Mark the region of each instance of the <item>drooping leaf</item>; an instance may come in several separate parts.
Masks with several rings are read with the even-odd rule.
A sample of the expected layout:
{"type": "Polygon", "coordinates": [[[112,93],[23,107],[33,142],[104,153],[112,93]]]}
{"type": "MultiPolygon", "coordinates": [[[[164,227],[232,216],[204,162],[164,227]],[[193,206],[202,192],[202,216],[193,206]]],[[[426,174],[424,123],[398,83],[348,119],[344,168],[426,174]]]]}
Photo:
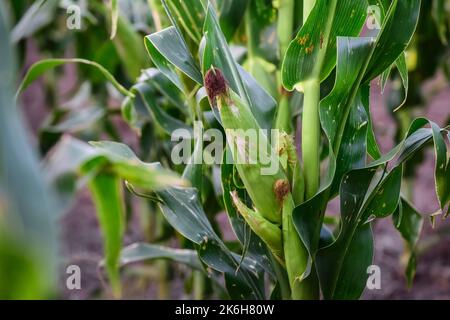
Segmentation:
{"type": "Polygon", "coordinates": [[[119,177],[110,173],[100,173],[93,178],[89,183],[89,189],[92,195],[103,236],[104,249],[105,255],[105,266],[114,296],[118,298],[121,296],[121,288],[119,270],[119,263],[120,253],[122,246],[123,233],[125,228],[124,215],[124,207],[121,182],[119,177]]]}
{"type": "Polygon", "coordinates": [[[171,188],[157,193],[162,201],[161,208],[164,215],[168,222],[179,232],[185,237],[198,245],[198,250],[201,260],[212,269],[221,272],[225,274],[225,279],[230,297],[236,299],[262,299],[264,296],[262,277],[254,260],[249,258],[243,259],[230,251],[214,231],[202,208],[198,198],[198,194],[195,189],[179,188],[171,188]]]}
{"type": "Polygon", "coordinates": [[[416,260],[417,255],[416,250],[416,245],[419,239],[423,224],[423,218],[412,205],[405,200],[401,199],[399,206],[393,217],[394,224],[395,226],[402,236],[406,243],[407,248],[406,252],[409,254],[408,259],[407,267],[405,271],[409,287],[411,285],[415,275],[416,265],[417,261],[416,260]]]}
{"type": "Polygon", "coordinates": [[[122,86],[114,77],[109,71],[99,64],[93,61],[82,59],[46,59],[38,62],[32,65],[26,74],[20,85],[16,95],[17,96],[21,93],[32,83],[45,72],[53,68],[63,65],[67,63],[79,63],[91,66],[98,70],[119,92],[126,96],[134,97],[134,94],[129,91],[122,86]]]}
{"type": "MultiPolygon", "coordinates": [[[[329,246],[319,250],[317,254],[317,268],[325,299],[357,299],[364,288],[364,283],[357,284],[348,287],[347,283],[351,280],[347,277],[353,274],[360,274],[360,280],[365,271],[360,264],[347,265],[346,261],[354,259],[352,252],[349,248],[358,236],[360,228],[368,223],[367,219],[372,215],[384,216],[394,213],[399,203],[402,168],[403,164],[407,161],[422,147],[433,138],[432,129],[422,128],[430,122],[424,119],[418,119],[413,122],[406,138],[401,144],[385,155],[365,168],[354,170],[347,173],[342,180],[340,196],[341,196],[341,220],[343,224],[335,242],[329,246]],[[394,166],[390,172],[386,172],[387,162],[393,162],[394,166]],[[376,175],[377,169],[385,167],[381,175],[376,175]]],[[[373,246],[367,241],[366,246],[373,246]]],[[[408,270],[413,271],[412,264],[408,270]]]]}
{"type": "Polygon", "coordinates": [[[363,82],[367,82],[373,79],[379,75],[392,65],[397,60],[407,47],[411,40],[417,25],[419,16],[421,0],[411,0],[405,1],[393,0],[388,10],[379,35],[378,34],[376,47],[370,60],[363,82]]]}
{"type": "MultiPolygon", "coordinates": [[[[44,171],[49,182],[58,188],[54,188],[59,192],[62,207],[66,207],[68,203],[72,198],[74,192],[79,188],[79,184],[76,179],[80,171],[88,178],[92,178],[96,174],[105,170],[118,176],[132,183],[138,187],[156,190],[172,185],[186,185],[185,181],[181,179],[174,173],[163,169],[155,164],[145,163],[139,160],[129,147],[120,143],[110,142],[94,142],[90,145],[74,138],[68,136],[64,136],[61,140],[50,152],[44,163],[44,171]]],[[[82,178],[81,182],[86,182],[82,178]]]]}
{"type": "Polygon", "coordinates": [[[165,259],[186,265],[197,270],[203,271],[203,267],[199,259],[196,251],[187,249],[177,249],[146,243],[135,243],[124,248],[121,253],[120,260],[120,264],[122,267],[132,263],[151,261],[149,260],[165,259]]]}

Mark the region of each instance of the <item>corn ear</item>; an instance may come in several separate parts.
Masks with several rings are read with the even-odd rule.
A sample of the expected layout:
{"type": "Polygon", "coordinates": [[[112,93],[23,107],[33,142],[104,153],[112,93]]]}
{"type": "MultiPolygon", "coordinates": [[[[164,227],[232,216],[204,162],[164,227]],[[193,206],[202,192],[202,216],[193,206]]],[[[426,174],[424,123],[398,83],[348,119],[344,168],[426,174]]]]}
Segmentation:
{"type": "Polygon", "coordinates": [[[274,190],[275,182],[280,179],[286,179],[285,175],[280,165],[278,156],[268,141],[267,137],[262,132],[248,105],[243,102],[238,95],[228,89],[226,82],[220,70],[216,69],[210,69],[205,77],[205,85],[212,105],[218,107],[221,116],[222,124],[225,130],[228,143],[229,144],[235,165],[247,191],[251,198],[255,208],[266,219],[273,223],[281,224],[281,215],[282,207],[280,202],[276,198],[274,192],[261,192],[261,190],[274,190]],[[257,139],[252,138],[252,135],[256,135],[257,139]],[[271,166],[269,167],[264,165],[265,163],[271,166]]]}
{"type": "Polygon", "coordinates": [[[279,262],[284,265],[283,253],[282,236],[281,229],[276,225],[270,222],[263,217],[256,211],[252,210],[245,205],[240,199],[236,191],[232,191],[231,195],[233,203],[237,210],[242,216],[253,231],[253,232],[265,242],[279,262]]]}
{"type": "Polygon", "coordinates": [[[292,194],[294,201],[295,205],[301,204],[304,201],[305,185],[302,168],[299,160],[297,154],[296,148],[294,142],[293,137],[285,132],[281,131],[277,136],[276,143],[275,147],[278,152],[280,160],[282,166],[285,171],[290,183],[292,186],[292,194]]]}
{"type": "Polygon", "coordinates": [[[293,299],[314,299],[316,295],[311,292],[308,284],[304,280],[304,275],[309,266],[309,255],[293,224],[292,217],[292,212],[295,206],[290,190],[290,186],[288,180],[277,180],[275,191],[280,202],[282,203],[283,207],[282,218],[283,216],[282,226],[283,248],[287,272],[291,288],[293,299]]]}

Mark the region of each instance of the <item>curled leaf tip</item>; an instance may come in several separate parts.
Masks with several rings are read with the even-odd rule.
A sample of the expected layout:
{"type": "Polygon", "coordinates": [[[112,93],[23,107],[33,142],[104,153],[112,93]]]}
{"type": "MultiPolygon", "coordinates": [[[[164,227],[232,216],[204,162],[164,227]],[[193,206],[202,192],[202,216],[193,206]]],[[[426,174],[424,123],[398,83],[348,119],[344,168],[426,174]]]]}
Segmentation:
{"type": "Polygon", "coordinates": [[[228,87],[227,82],[220,69],[212,67],[213,68],[209,69],[205,76],[205,87],[209,98],[214,107],[215,105],[216,97],[228,94],[227,93],[228,87]]]}
{"type": "Polygon", "coordinates": [[[290,192],[290,185],[288,180],[284,179],[280,179],[276,181],[274,185],[274,189],[275,195],[278,201],[281,202],[285,199],[286,195],[290,192]]]}

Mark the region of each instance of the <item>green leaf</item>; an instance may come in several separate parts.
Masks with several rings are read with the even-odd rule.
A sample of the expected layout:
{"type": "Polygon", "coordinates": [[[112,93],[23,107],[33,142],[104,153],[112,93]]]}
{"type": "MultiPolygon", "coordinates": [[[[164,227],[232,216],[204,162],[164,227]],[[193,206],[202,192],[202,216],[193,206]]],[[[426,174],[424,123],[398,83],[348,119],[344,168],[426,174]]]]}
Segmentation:
{"type": "Polygon", "coordinates": [[[54,20],[58,6],[58,1],[39,0],[41,1],[35,1],[23,15],[20,20],[14,28],[11,33],[11,39],[13,43],[17,43],[21,40],[30,36],[49,24],[54,20]]]}
{"type": "Polygon", "coordinates": [[[114,77],[109,71],[99,64],[93,61],[82,59],[45,59],[33,64],[27,72],[18,89],[16,95],[16,97],[21,93],[32,83],[45,72],[53,68],[69,63],[79,63],[91,66],[96,69],[121,93],[126,96],[134,97],[134,94],[129,91],[122,86],[114,77]]]}
{"type": "Polygon", "coordinates": [[[399,206],[396,212],[393,216],[394,224],[395,226],[402,236],[406,243],[407,248],[406,252],[409,254],[407,267],[406,270],[406,276],[408,281],[408,285],[411,286],[414,278],[416,266],[416,255],[417,257],[416,248],[417,242],[418,242],[423,225],[423,217],[419,214],[417,210],[405,200],[401,199],[399,206]]]}
{"type": "Polygon", "coordinates": [[[188,36],[196,43],[199,44],[202,37],[202,27],[204,19],[205,13],[202,2],[199,0],[186,0],[182,1],[176,0],[164,0],[162,5],[165,5],[166,12],[173,21],[172,22],[178,29],[181,24],[181,26],[188,36]]]}
{"type": "Polygon", "coordinates": [[[124,209],[122,190],[120,179],[115,175],[108,173],[100,173],[89,182],[89,189],[92,195],[103,236],[104,241],[105,265],[114,296],[118,298],[121,296],[121,288],[119,270],[119,261],[124,229],[124,209]]]}
{"type": "Polygon", "coordinates": [[[405,1],[393,0],[387,13],[380,32],[377,38],[376,48],[370,60],[363,82],[367,82],[373,79],[382,73],[396,61],[408,46],[415,31],[418,22],[421,0],[411,0],[405,1]]]}
{"type": "MultiPolygon", "coordinates": [[[[340,149],[348,119],[361,85],[372,78],[366,75],[371,74],[379,74],[392,65],[407,46],[415,29],[417,21],[417,2],[420,6],[420,0],[411,0],[398,5],[398,1],[393,2],[387,14],[381,31],[375,43],[369,38],[350,38],[340,37],[337,41],[338,45],[337,64],[337,73],[335,86],[330,94],[321,101],[320,114],[321,123],[331,146],[329,156],[329,168],[320,190],[315,196],[295,209],[293,214],[294,222],[302,240],[313,259],[317,249],[323,217],[328,201],[333,194],[331,188],[333,180],[339,183],[340,177],[335,177],[335,169],[341,165],[335,160],[340,149]],[[390,34],[394,30],[403,28],[402,35],[396,35],[394,40],[403,39],[402,43],[395,41],[391,43],[390,34]],[[384,53],[387,49],[389,53],[381,62],[386,66],[381,70],[374,64],[384,53]],[[405,17],[408,17],[407,29],[400,23],[405,21],[405,17]]],[[[423,129],[423,136],[416,141],[412,137],[389,154],[378,160],[377,166],[390,160],[399,152],[405,159],[399,159],[398,163],[403,163],[410,154],[422,146],[422,142],[430,140],[430,134],[423,129]]],[[[426,120],[421,119],[414,122],[410,132],[413,136],[419,128],[425,124],[426,120]]],[[[368,135],[371,140],[371,150],[374,151],[374,137],[371,130],[368,135]]],[[[352,135],[345,138],[345,142],[352,138],[353,132],[348,132],[352,135]]],[[[418,137],[422,133],[417,132],[418,137]]],[[[320,5],[317,3],[316,8],[320,5]]]]}
{"type": "Polygon", "coordinates": [[[448,169],[450,164],[450,159],[447,158],[447,147],[441,130],[438,125],[431,121],[431,126],[433,134],[434,144],[435,158],[436,156],[435,165],[435,181],[436,189],[441,209],[444,210],[445,206],[450,202],[450,188],[449,173],[448,169]]]}
{"type": "MultiPolygon", "coordinates": [[[[113,173],[122,178],[139,187],[154,190],[158,190],[169,186],[178,185],[183,186],[187,183],[172,172],[163,169],[155,163],[145,163],[139,160],[130,148],[123,144],[112,142],[92,142],[90,145],[69,136],[64,136],[61,140],[50,152],[44,163],[43,169],[49,182],[57,188],[61,201],[60,205],[66,207],[72,198],[73,194],[80,186],[76,181],[77,176],[81,169],[86,178],[90,179],[100,172],[105,171],[109,173],[113,173]]],[[[85,182],[84,179],[79,182],[85,182]]]]}
{"type": "Polygon", "coordinates": [[[389,173],[383,180],[380,184],[377,191],[376,196],[372,200],[368,206],[364,215],[363,220],[367,218],[371,215],[381,218],[386,217],[394,213],[399,203],[401,183],[402,182],[403,166],[398,166],[389,173]]]}
{"type": "Polygon", "coordinates": [[[344,178],[341,185],[340,196],[341,219],[342,223],[341,229],[339,235],[333,244],[318,251],[317,256],[317,268],[322,289],[325,299],[354,299],[359,298],[365,286],[365,281],[361,280],[367,277],[366,269],[371,264],[373,247],[371,232],[368,235],[367,227],[363,228],[364,221],[361,222],[362,210],[366,197],[366,193],[370,186],[374,177],[376,170],[359,169],[350,172],[344,178]]]}
{"type": "MultiPolygon", "coordinates": [[[[360,264],[347,265],[346,261],[354,259],[349,249],[358,237],[358,230],[364,225],[371,214],[383,216],[394,212],[399,202],[403,163],[407,161],[417,151],[433,138],[432,129],[422,128],[430,122],[424,119],[418,119],[413,122],[405,140],[390,152],[364,168],[351,171],[344,176],[341,185],[341,220],[343,224],[335,242],[329,246],[319,250],[317,254],[317,269],[325,299],[335,299],[358,298],[364,288],[364,283],[357,285],[347,286],[348,279],[346,275],[353,274],[358,274],[362,277],[364,271],[360,264]],[[386,175],[386,166],[391,160],[394,164],[393,169],[386,175]],[[375,173],[381,166],[385,167],[381,176],[375,173]]],[[[408,269],[412,272],[412,266],[408,269]]]]}
{"type": "Polygon", "coordinates": [[[169,65],[169,63],[173,65],[199,84],[203,84],[203,78],[201,73],[185,43],[177,31],[175,27],[172,26],[161,31],[157,32],[145,37],[145,44],[152,60],[159,69],[175,84],[182,90],[184,90],[177,75],[175,75],[173,67],[169,65]]]}
{"type": "Polygon", "coordinates": [[[238,299],[264,299],[264,283],[261,282],[262,278],[258,271],[259,268],[255,260],[248,258],[242,259],[241,257],[232,253],[225,245],[214,231],[202,208],[198,198],[198,193],[196,189],[188,188],[172,188],[162,191],[156,193],[162,199],[161,209],[167,221],[182,235],[196,244],[201,260],[212,269],[224,273],[227,287],[231,298],[238,299]]]}
{"type": "Polygon", "coordinates": [[[297,35],[295,39],[291,42],[284,58],[282,69],[282,79],[284,87],[291,91],[298,84],[300,84],[311,78],[317,78],[323,81],[332,71],[336,63],[337,36],[357,36],[359,33],[366,19],[368,2],[366,0],[348,1],[340,1],[318,0],[307,20],[297,35]]]}
{"type": "Polygon", "coordinates": [[[143,262],[160,259],[165,259],[186,265],[194,269],[202,271],[204,270],[196,251],[185,249],[177,249],[165,247],[162,246],[144,243],[135,243],[124,248],[121,253],[120,260],[120,264],[122,267],[132,263],[143,262]]]}
{"type": "MultiPolygon", "coordinates": [[[[157,92],[158,88],[155,88],[151,81],[145,79],[133,86],[130,91],[137,97],[128,101],[132,105],[124,105],[128,108],[124,111],[131,112],[129,108],[134,105],[136,112],[142,112],[143,108],[138,105],[142,104],[155,121],[166,133],[170,135],[176,130],[184,129],[191,133],[193,129],[180,120],[168,114],[162,107],[158,100],[157,92]]],[[[133,126],[133,117],[131,123],[133,126]]]]}

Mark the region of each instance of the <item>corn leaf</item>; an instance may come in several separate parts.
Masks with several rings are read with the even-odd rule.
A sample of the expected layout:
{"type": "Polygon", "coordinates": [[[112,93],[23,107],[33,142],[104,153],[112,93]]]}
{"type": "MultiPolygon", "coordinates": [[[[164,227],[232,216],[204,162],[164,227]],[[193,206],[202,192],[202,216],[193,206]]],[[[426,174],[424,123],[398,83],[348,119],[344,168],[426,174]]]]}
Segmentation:
{"type": "Polygon", "coordinates": [[[99,220],[104,240],[105,264],[106,269],[111,286],[113,294],[117,298],[121,296],[121,289],[119,269],[119,260],[122,243],[125,222],[123,197],[121,184],[119,176],[109,173],[100,173],[93,178],[88,184],[96,209],[97,216],[99,220]]]}
{"type": "Polygon", "coordinates": [[[49,70],[62,65],[69,63],[78,63],[86,65],[91,66],[97,70],[121,93],[126,96],[134,97],[134,95],[120,84],[108,70],[96,62],[83,59],[45,59],[33,64],[27,72],[18,89],[16,95],[17,96],[21,93],[31,84],[44,73],[49,70]]]}
{"type": "Polygon", "coordinates": [[[187,249],[177,249],[156,245],[145,243],[135,243],[126,247],[121,251],[120,262],[121,267],[134,263],[143,262],[160,259],[165,259],[186,265],[197,270],[203,271],[204,269],[199,259],[196,251],[187,249]]]}
{"type": "Polygon", "coordinates": [[[415,275],[416,265],[417,261],[416,260],[417,255],[416,248],[417,242],[418,242],[423,225],[423,218],[413,206],[404,199],[402,199],[396,211],[393,216],[394,224],[401,235],[406,242],[407,248],[406,252],[409,254],[407,266],[405,272],[409,287],[411,285],[415,275]]]}
{"type": "Polygon", "coordinates": [[[156,66],[176,85],[183,91],[183,88],[179,79],[174,70],[173,66],[175,66],[193,80],[200,84],[203,84],[203,78],[201,73],[186,45],[174,26],[172,26],[161,31],[151,34],[145,38],[145,44],[149,54],[156,66]]]}
{"type": "Polygon", "coordinates": [[[325,79],[333,69],[336,63],[337,36],[358,36],[366,18],[368,4],[366,0],[348,1],[337,1],[337,4],[333,5],[333,1],[327,0],[318,0],[306,22],[290,45],[284,58],[282,69],[282,80],[285,88],[292,90],[294,86],[311,78],[320,78],[321,81],[325,79]],[[331,18],[332,26],[327,25],[331,18]],[[317,64],[321,65],[320,70],[317,70],[317,64]],[[329,35],[325,32],[329,28],[329,35]]]}

